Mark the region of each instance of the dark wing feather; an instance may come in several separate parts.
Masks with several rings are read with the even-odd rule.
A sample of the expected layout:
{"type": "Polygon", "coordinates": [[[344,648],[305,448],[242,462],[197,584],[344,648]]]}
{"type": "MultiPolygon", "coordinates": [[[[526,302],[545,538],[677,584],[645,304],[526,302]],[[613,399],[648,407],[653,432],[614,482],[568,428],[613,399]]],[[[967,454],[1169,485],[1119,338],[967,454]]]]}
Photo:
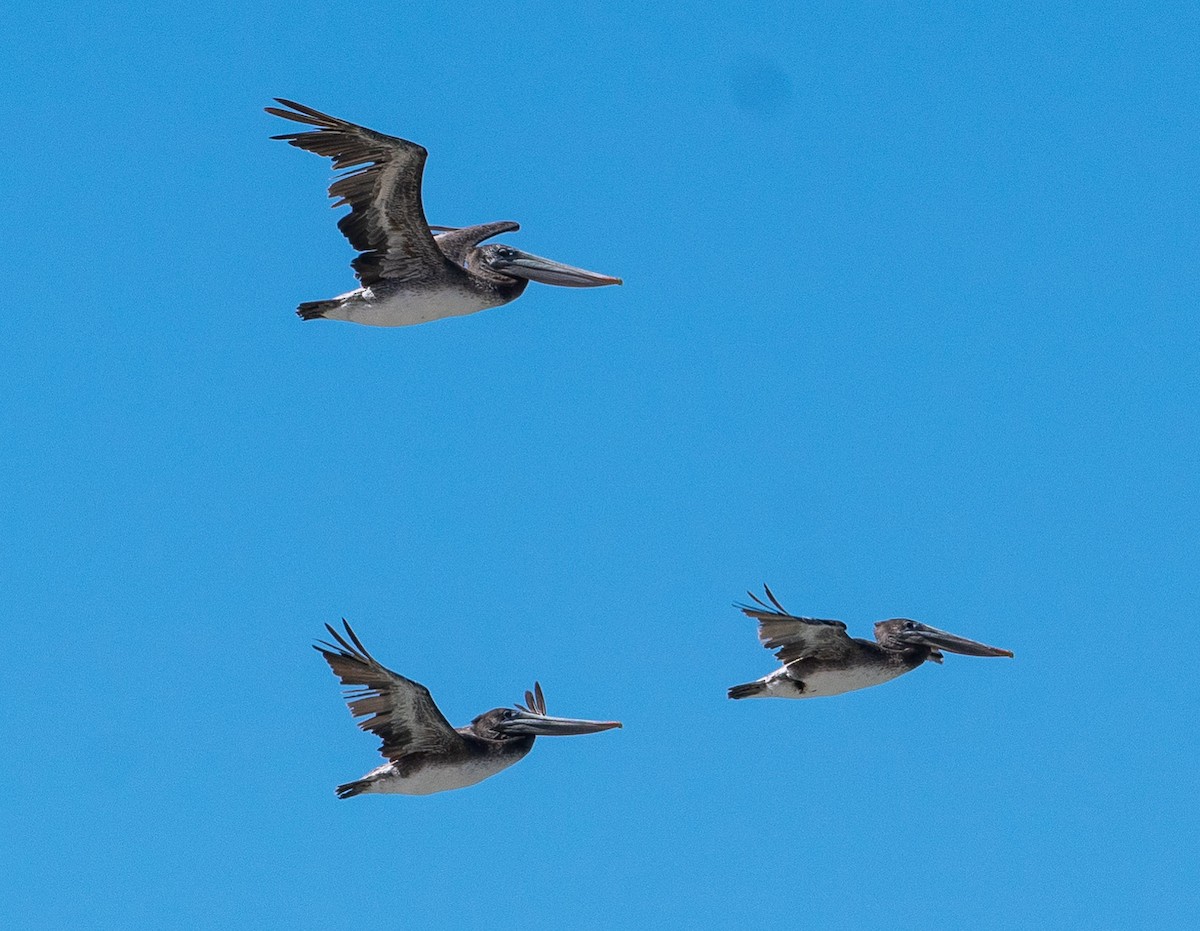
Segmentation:
{"type": "Polygon", "coordinates": [[[785,666],[808,658],[824,662],[834,662],[843,659],[856,649],[854,642],[846,635],[846,625],[841,621],[793,616],[785,610],[765,584],[764,589],[769,604],[751,593],[746,593],[755,604],[735,604],[746,615],[758,620],[758,636],[764,647],[775,650],[776,656],[785,666]]]}
{"type": "Polygon", "coordinates": [[[405,279],[448,264],[437,246],[424,215],[421,193],[422,173],[428,152],[416,143],[370,130],[283,98],[275,99],[290,110],[268,107],[265,112],[318,129],[277,135],[273,138],[332,159],[335,169],[352,169],[334,180],[328,195],[338,199],[333,206],[349,205],[352,211],[340,219],[337,226],[360,254],[351,264],[364,287],[383,279],[405,279]]]}
{"type": "Polygon", "coordinates": [[[359,722],[359,727],[382,738],[381,754],[394,761],[414,752],[444,752],[462,744],[463,740],[438,709],[426,687],[388,669],[373,658],[363,646],[344,618],[345,638],[327,623],[326,627],[336,644],[320,641],[314,645],[346,688],[344,696],[354,717],[372,716],[359,722]]]}
{"type": "Polygon", "coordinates": [[[545,716],[547,714],[545,701],[543,692],[539,682],[535,682],[535,688],[532,692],[528,690],[525,693],[525,704],[517,703],[516,708],[545,716]]]}

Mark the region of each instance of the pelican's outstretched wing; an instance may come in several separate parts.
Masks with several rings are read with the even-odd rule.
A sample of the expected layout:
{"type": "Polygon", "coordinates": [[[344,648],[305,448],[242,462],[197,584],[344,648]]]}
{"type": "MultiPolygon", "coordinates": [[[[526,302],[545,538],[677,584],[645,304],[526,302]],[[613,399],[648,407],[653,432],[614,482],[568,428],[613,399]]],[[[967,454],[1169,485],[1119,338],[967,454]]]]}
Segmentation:
{"type": "Polygon", "coordinates": [[[386,668],[372,657],[361,643],[348,623],[344,620],[345,638],[327,623],[326,628],[336,643],[319,641],[313,646],[325,659],[334,673],[347,688],[344,696],[354,717],[373,715],[358,726],[381,737],[383,743],[379,751],[393,762],[411,753],[424,752],[443,752],[463,744],[463,738],[448,722],[437,707],[426,687],[386,668]]]}
{"type": "Polygon", "coordinates": [[[833,663],[846,657],[856,650],[856,644],[846,633],[846,625],[841,621],[793,616],[785,610],[765,584],[764,590],[770,605],[748,591],[748,596],[756,604],[735,604],[744,613],[758,621],[758,636],[764,647],[775,650],[776,657],[785,665],[808,659],[833,663]]]}
{"type": "Polygon", "coordinates": [[[334,169],[353,169],[338,177],[329,188],[329,195],[338,199],[334,206],[350,205],[351,211],[340,219],[337,226],[360,254],[351,264],[364,287],[380,280],[430,276],[430,270],[449,264],[438,247],[424,215],[421,192],[422,178],[427,152],[421,145],[353,124],[292,101],[276,97],[277,102],[290,109],[265,107],[267,113],[317,128],[309,131],[287,133],[271,137],[332,159],[334,169]]]}

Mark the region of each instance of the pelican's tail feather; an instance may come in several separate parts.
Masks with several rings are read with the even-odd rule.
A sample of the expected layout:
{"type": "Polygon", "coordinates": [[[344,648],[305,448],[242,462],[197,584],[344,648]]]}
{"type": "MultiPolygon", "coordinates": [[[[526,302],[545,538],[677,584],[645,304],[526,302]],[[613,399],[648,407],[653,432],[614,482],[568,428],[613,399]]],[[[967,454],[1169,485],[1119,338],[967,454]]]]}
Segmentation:
{"type": "Polygon", "coordinates": [[[296,313],[304,320],[311,320],[325,317],[325,312],[341,305],[339,300],[333,299],[301,303],[298,307],[296,313]]]}
{"type": "Polygon", "coordinates": [[[366,779],[362,779],[336,786],[336,794],[339,799],[349,798],[361,794],[366,791],[372,780],[366,779]]]}
{"type": "Polygon", "coordinates": [[[741,699],[755,697],[761,695],[767,691],[766,684],[761,680],[757,680],[753,682],[732,686],[728,691],[728,697],[731,699],[741,699]]]}

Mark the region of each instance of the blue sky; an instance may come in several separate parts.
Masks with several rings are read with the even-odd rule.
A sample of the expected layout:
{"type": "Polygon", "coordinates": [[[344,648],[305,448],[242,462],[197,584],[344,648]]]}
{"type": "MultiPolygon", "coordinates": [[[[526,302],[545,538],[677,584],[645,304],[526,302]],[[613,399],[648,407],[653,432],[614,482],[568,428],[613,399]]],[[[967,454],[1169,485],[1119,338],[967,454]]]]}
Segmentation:
{"type": "Polygon", "coordinates": [[[752,5],[670,10],[642,3],[546,4],[287,4],[250,2],[227,12],[124,4],[9,7],[0,47],[7,88],[3,348],[0,604],[9,630],[3,676],[0,914],[7,927],[627,927],[1000,928],[1193,927],[1196,919],[1198,708],[1192,650],[1198,571],[1200,25],[1188,4],[752,5]],[[427,146],[425,205],[432,223],[522,222],[513,246],[625,278],[625,287],[580,291],[533,286],[514,305],[397,331],[295,319],[294,305],[352,288],[351,256],[325,200],[329,163],[267,138],[286,129],[260,109],[279,94],[427,146]],[[333,787],[377,765],[374,739],[358,733],[311,641],[344,615],[383,662],[426,684],[456,725],[542,681],[552,713],[624,720],[624,731],[540,743],[523,763],[472,789],[426,798],[334,798],[333,787]],[[880,688],[812,702],[728,702],[724,690],[775,665],[731,602],[766,580],[794,612],[845,619],[862,636],[878,618],[905,615],[1016,651],[1013,661],[951,657],[880,688]]]}

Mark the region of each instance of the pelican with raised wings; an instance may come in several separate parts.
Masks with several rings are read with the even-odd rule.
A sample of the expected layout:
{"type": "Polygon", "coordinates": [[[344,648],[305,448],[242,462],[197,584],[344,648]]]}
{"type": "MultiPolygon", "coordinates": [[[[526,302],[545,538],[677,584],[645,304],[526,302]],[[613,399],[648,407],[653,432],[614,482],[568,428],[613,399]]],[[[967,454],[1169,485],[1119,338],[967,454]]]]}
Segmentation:
{"type": "Polygon", "coordinates": [[[339,799],[369,793],[424,795],[473,785],[520,761],[532,748],[536,737],[587,734],[621,727],[621,722],[568,719],[548,716],[540,683],[525,693],[525,703],[511,708],[496,708],[476,717],[469,725],[456,729],[449,724],[424,686],[384,667],[369,654],[345,619],[345,637],[327,623],[326,627],[334,642],[318,641],[314,646],[346,688],[344,695],[353,717],[366,717],[358,726],[382,738],[381,754],[390,761],[359,779],[336,787],[339,799]]]}
{"type": "Polygon", "coordinates": [[[769,604],[748,592],[753,604],[734,605],[758,622],[758,636],[764,647],[775,650],[783,666],[761,679],[729,688],[729,698],[807,698],[835,695],[888,682],[928,661],[943,663],[943,651],[975,656],[1012,657],[1011,651],[979,643],[905,618],[895,618],[875,623],[875,642],[848,636],[845,622],[794,616],[785,610],[767,586],[763,586],[769,604]]]}
{"type": "Polygon", "coordinates": [[[351,211],[340,219],[337,226],[360,254],[351,264],[362,286],[332,299],[300,303],[297,312],[302,319],[335,319],[376,326],[403,326],[472,313],[507,303],[521,295],[530,280],[565,287],[592,287],[621,284],[620,279],[566,265],[501,244],[479,245],[484,239],[520,229],[518,223],[503,221],[461,228],[432,227],[426,222],[420,189],[427,152],[421,145],[353,124],[292,101],[275,98],[285,108],[265,107],[267,113],[316,128],[271,137],[332,159],[334,169],[350,169],[331,184],[328,195],[337,199],[333,207],[349,206],[351,211]]]}

